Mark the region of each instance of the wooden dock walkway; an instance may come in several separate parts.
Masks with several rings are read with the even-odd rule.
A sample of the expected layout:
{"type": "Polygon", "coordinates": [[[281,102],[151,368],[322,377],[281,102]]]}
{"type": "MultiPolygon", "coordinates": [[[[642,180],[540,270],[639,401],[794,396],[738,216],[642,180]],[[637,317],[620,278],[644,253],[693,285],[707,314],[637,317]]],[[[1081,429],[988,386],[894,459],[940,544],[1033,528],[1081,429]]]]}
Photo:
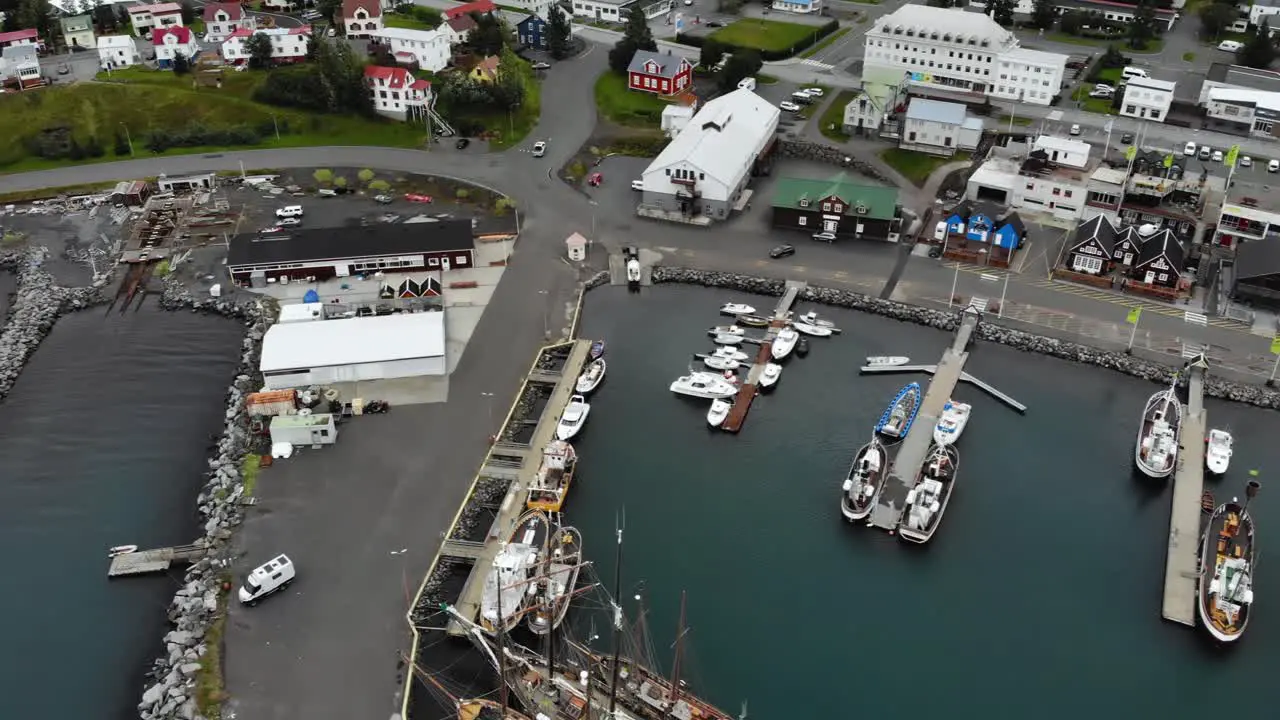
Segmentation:
{"type": "MultiPolygon", "coordinates": [[[[491,572],[494,559],[514,528],[516,522],[526,509],[527,490],[539,469],[542,449],[552,441],[561,415],[574,392],[577,378],[586,363],[591,345],[590,340],[576,340],[553,391],[538,420],[529,444],[530,451],[522,467],[502,469],[509,475],[513,473],[510,487],[500,506],[485,538],[478,545],[464,541],[446,540],[441,549],[442,556],[473,561],[472,570],[455,604],[458,613],[475,621],[479,611],[485,580],[491,572]]],[[[457,637],[466,636],[465,628],[455,621],[449,621],[448,634],[457,637]]],[[[484,467],[485,473],[496,469],[491,464],[484,467]]],[[[530,381],[546,382],[531,376],[530,381]]]]}
{"type": "Polygon", "coordinates": [[[791,307],[800,293],[808,287],[806,282],[788,280],[783,294],[776,306],[764,339],[760,343],[755,361],[749,369],[730,410],[721,425],[721,429],[727,432],[739,432],[758,392],[758,380],[766,365],[772,358],[772,344],[779,333],[787,324],[791,307]]]}
{"type": "Polygon", "coordinates": [[[186,545],[136,551],[115,556],[111,560],[108,573],[108,578],[155,573],[167,571],[174,562],[191,562],[204,557],[209,550],[204,544],[190,544],[186,545]]]}
{"type": "Polygon", "coordinates": [[[933,430],[945,405],[951,398],[968,356],[967,346],[980,318],[980,313],[966,309],[951,347],[947,348],[935,370],[918,412],[890,467],[890,471],[869,520],[869,525],[892,532],[896,531],[904,511],[907,494],[915,485],[919,469],[923,463],[932,439],[933,430]]]}
{"type": "Polygon", "coordinates": [[[1203,405],[1204,382],[1207,365],[1202,355],[1191,360],[1188,400],[1182,423],[1178,461],[1175,471],[1162,604],[1163,619],[1191,626],[1195,626],[1199,561],[1198,554],[1201,543],[1201,498],[1204,482],[1205,444],[1207,429],[1207,412],[1203,405]]]}

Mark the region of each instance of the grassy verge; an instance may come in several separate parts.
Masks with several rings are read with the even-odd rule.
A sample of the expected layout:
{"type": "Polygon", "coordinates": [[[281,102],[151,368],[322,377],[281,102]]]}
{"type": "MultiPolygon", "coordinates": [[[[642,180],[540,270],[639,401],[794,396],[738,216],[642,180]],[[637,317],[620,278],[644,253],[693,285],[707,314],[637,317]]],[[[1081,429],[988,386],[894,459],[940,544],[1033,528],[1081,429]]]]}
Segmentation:
{"type": "Polygon", "coordinates": [[[387,27],[429,31],[436,27],[427,22],[418,18],[400,14],[386,13],[383,17],[385,26],[387,27]]]}
{"type": "MultiPolygon", "coordinates": [[[[1087,112],[1102,114],[1114,114],[1110,98],[1095,98],[1088,96],[1093,86],[1080,86],[1072,94],[1071,99],[1079,104],[1081,108],[1087,112]]],[[[1029,119],[1027,124],[1031,124],[1029,119]]]]}
{"type": "Polygon", "coordinates": [[[246,497],[252,497],[256,489],[256,485],[260,469],[261,456],[254,453],[250,453],[245,455],[242,461],[240,469],[243,485],[243,495],[246,497]]]}
{"type": "Polygon", "coordinates": [[[842,27],[825,38],[807,50],[801,53],[801,57],[809,58],[829,46],[839,38],[848,32],[849,27],[842,27]]]}
{"type": "Polygon", "coordinates": [[[1022,126],[1030,126],[1033,122],[1032,118],[1017,116],[1012,116],[1005,114],[1007,115],[1001,115],[998,119],[999,124],[1005,126],[1011,125],[1022,126]]]}
{"type": "Polygon", "coordinates": [[[1184,52],[1181,59],[1185,62],[1194,62],[1196,57],[1196,53],[1192,52],[1184,52]]]}
{"type": "Polygon", "coordinates": [[[1127,38],[1122,36],[1110,39],[1077,36],[1059,32],[1045,33],[1045,39],[1060,43],[1086,46],[1105,47],[1115,44],[1124,54],[1157,54],[1163,50],[1164,39],[1159,36],[1147,41],[1147,46],[1141,50],[1130,48],[1127,44],[1127,38]]]}
{"type": "Polygon", "coordinates": [[[758,84],[763,85],[771,85],[779,82],[779,78],[761,73],[755,76],[758,84]]]}
{"type": "Polygon", "coordinates": [[[718,42],[739,47],[763,50],[780,51],[787,50],[802,40],[813,35],[818,28],[817,26],[750,18],[741,18],[722,28],[715,30],[709,37],[718,42]]]}
{"type": "Polygon", "coordinates": [[[844,111],[846,105],[854,99],[856,92],[849,90],[839,92],[826,107],[819,119],[820,131],[824,137],[839,142],[847,141],[850,136],[843,131],[844,111]]]}
{"type": "MultiPolygon", "coordinates": [[[[227,696],[225,692],[221,654],[229,593],[219,589],[218,610],[204,637],[206,651],[200,661],[201,668],[196,675],[196,703],[199,714],[208,720],[222,720],[221,707],[227,696]]],[[[226,576],[224,583],[230,583],[230,576],[226,576]]]]}
{"type": "Polygon", "coordinates": [[[969,157],[968,153],[958,153],[953,157],[941,157],[898,148],[889,148],[878,153],[882,159],[917,186],[921,186],[935,170],[943,165],[953,162],[961,161],[969,157]]]}
{"type": "Polygon", "coordinates": [[[627,77],[611,72],[607,72],[599,77],[594,88],[596,106],[601,115],[617,124],[630,127],[656,127],[660,125],[662,111],[668,104],[652,93],[632,91],[627,86],[627,77]]]}

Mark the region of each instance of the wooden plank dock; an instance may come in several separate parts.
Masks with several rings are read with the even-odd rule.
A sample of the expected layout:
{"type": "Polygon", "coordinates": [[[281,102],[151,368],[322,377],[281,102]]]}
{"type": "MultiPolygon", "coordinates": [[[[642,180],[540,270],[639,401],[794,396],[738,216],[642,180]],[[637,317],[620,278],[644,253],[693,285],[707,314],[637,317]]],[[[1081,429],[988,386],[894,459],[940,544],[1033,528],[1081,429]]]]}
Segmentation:
{"type": "Polygon", "coordinates": [[[772,344],[782,328],[786,327],[789,317],[790,310],[800,292],[807,288],[807,282],[788,280],[783,294],[776,306],[764,339],[760,343],[760,347],[754,363],[748,370],[747,374],[730,410],[721,425],[721,429],[727,432],[739,432],[758,392],[758,382],[765,365],[771,360],[772,344]]]}
{"type": "Polygon", "coordinates": [[[1190,362],[1189,392],[1180,435],[1180,450],[1175,471],[1162,604],[1162,617],[1167,620],[1191,626],[1196,624],[1196,600],[1199,571],[1199,552],[1201,541],[1201,496],[1203,491],[1207,413],[1203,403],[1204,385],[1207,364],[1201,355],[1190,362]]]}
{"type": "Polygon", "coordinates": [[[108,578],[156,573],[167,571],[173,563],[189,562],[203,558],[209,549],[203,544],[186,545],[144,550],[118,555],[112,558],[108,572],[108,578]]]}
{"type": "MultiPolygon", "coordinates": [[[[538,421],[529,444],[529,455],[521,467],[506,469],[507,474],[514,473],[509,490],[497,510],[495,518],[486,536],[479,544],[447,540],[443,543],[441,555],[474,562],[471,572],[454,606],[460,614],[474,621],[478,616],[485,579],[491,572],[494,559],[526,508],[526,492],[539,469],[542,449],[552,441],[561,415],[574,392],[576,380],[587,360],[591,345],[590,340],[576,340],[548,401],[538,421]]],[[[454,637],[466,636],[465,626],[451,620],[447,632],[454,637]]],[[[542,382],[546,381],[531,377],[531,381],[542,382]]]]}
{"type": "Polygon", "coordinates": [[[933,430],[945,405],[951,398],[968,356],[966,348],[981,316],[978,312],[966,309],[952,345],[946,349],[934,372],[918,412],[890,467],[890,471],[869,520],[868,525],[893,532],[898,528],[903,514],[907,495],[916,483],[918,471],[923,463],[932,439],[933,430]]]}

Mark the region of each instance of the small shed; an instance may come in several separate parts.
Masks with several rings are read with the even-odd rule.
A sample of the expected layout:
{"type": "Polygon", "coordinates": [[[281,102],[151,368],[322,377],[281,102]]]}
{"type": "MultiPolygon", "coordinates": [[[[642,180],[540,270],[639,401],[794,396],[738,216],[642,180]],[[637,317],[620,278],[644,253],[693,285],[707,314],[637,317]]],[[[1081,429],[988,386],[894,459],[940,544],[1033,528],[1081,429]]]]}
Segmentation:
{"type": "Polygon", "coordinates": [[[575,232],[566,239],[567,256],[569,260],[577,262],[585,260],[586,254],[587,239],[579,233],[575,232]]]}
{"type": "Polygon", "coordinates": [[[279,323],[288,323],[320,320],[324,319],[324,307],[322,302],[308,302],[306,303],[285,305],[280,308],[279,323]]]}
{"type": "Polygon", "coordinates": [[[301,445],[326,445],[336,443],[337,430],[333,414],[289,415],[275,416],[269,424],[272,444],[285,443],[296,446],[301,445]]]}

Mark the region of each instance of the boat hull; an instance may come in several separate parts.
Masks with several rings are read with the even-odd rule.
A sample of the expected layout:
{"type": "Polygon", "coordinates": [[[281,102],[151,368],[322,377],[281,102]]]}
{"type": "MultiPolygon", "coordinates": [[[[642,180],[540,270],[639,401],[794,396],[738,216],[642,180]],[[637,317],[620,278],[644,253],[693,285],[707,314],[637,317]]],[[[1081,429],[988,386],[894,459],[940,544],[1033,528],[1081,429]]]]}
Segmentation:
{"type": "Polygon", "coordinates": [[[962,410],[953,413],[948,409],[944,409],[943,416],[935,427],[933,433],[934,443],[940,446],[946,446],[958,442],[969,420],[971,409],[968,405],[964,405],[962,410]],[[946,426],[943,422],[950,419],[954,421],[954,425],[946,426]]]}
{"type": "Polygon", "coordinates": [[[714,400],[708,412],[707,417],[707,422],[710,428],[719,428],[727,417],[728,413],[732,406],[730,403],[722,400],[714,400]]]}
{"type": "Polygon", "coordinates": [[[865,359],[868,366],[881,367],[889,367],[905,365],[909,362],[909,358],[902,356],[869,356],[865,359]]]}
{"type": "Polygon", "coordinates": [[[841,490],[841,508],[843,517],[850,522],[862,520],[869,516],[874,508],[883,485],[883,478],[888,469],[888,451],[878,439],[874,439],[858,450],[854,457],[841,490]],[[879,469],[869,476],[865,482],[873,487],[870,495],[860,492],[857,500],[850,498],[850,492],[853,488],[856,470],[861,460],[873,451],[879,455],[879,469]]]}
{"type": "Polygon", "coordinates": [[[581,533],[575,528],[567,526],[558,529],[552,537],[549,547],[554,567],[547,582],[555,582],[562,585],[554,597],[546,601],[551,607],[544,609],[540,609],[528,615],[528,626],[531,632],[538,635],[545,635],[560,626],[567,615],[581,568],[583,550],[581,533]]]}
{"type": "Polygon", "coordinates": [[[922,396],[921,390],[918,383],[911,383],[902,388],[892,401],[875,427],[875,431],[889,438],[900,439],[905,437],[908,433],[918,412],[922,396]],[[899,422],[895,418],[895,412],[900,406],[904,409],[899,422]]]}
{"type": "Polygon", "coordinates": [[[575,384],[575,389],[577,393],[585,395],[590,393],[599,387],[605,376],[607,369],[606,361],[602,358],[597,358],[589,364],[586,370],[577,380],[575,384]]]}
{"type": "MultiPolygon", "coordinates": [[[[530,564],[522,567],[520,576],[503,578],[496,567],[490,571],[482,596],[479,626],[489,635],[508,632],[517,626],[525,614],[528,596],[525,591],[536,567],[530,564]],[[504,593],[504,589],[518,591],[502,594],[502,603],[497,602],[493,592],[504,593]]],[[[505,551],[515,546],[530,546],[536,549],[544,547],[550,534],[550,522],[546,514],[538,510],[527,510],[518,519],[507,541],[505,551]]]]}
{"type": "Polygon", "coordinates": [[[588,360],[595,360],[604,356],[606,346],[604,341],[596,341],[591,344],[588,356],[588,360]]]}
{"type": "Polygon", "coordinates": [[[1133,454],[1135,468],[1143,475],[1149,478],[1158,480],[1167,479],[1173,472],[1177,464],[1181,425],[1181,406],[1171,388],[1154,394],[1148,400],[1141,419],[1133,454]],[[1167,467],[1154,464],[1144,457],[1144,443],[1153,433],[1152,416],[1158,407],[1165,407],[1173,412],[1168,418],[1173,431],[1172,454],[1167,467]]]}
{"type": "Polygon", "coordinates": [[[833,333],[833,329],[826,327],[822,327],[800,322],[795,322],[791,324],[795,330],[803,334],[815,337],[830,337],[833,333]]]}
{"type": "Polygon", "coordinates": [[[569,407],[578,406],[579,410],[572,413],[567,408],[556,428],[556,439],[568,441],[579,434],[589,416],[590,407],[582,396],[578,395],[571,400],[569,407]]]}
{"type": "Polygon", "coordinates": [[[735,321],[739,324],[751,327],[767,327],[770,322],[768,318],[750,314],[738,315],[735,321]]]}
{"type": "MultiPolygon", "coordinates": [[[[898,527],[898,535],[902,540],[915,544],[924,544],[930,541],[940,526],[954,491],[955,482],[958,478],[959,464],[959,454],[954,446],[934,447],[945,452],[952,463],[953,467],[950,478],[945,484],[939,502],[939,508],[925,528],[912,528],[905,522],[898,527]]],[[[933,449],[927,454],[926,465],[921,468],[920,477],[917,478],[917,488],[924,477],[924,471],[929,459],[934,456],[933,449]]],[[[908,504],[904,517],[910,512],[911,508],[908,504]]]]}
{"type": "Polygon", "coordinates": [[[770,388],[774,386],[780,378],[781,370],[781,366],[772,363],[768,363],[763,371],[762,371],[758,380],[758,385],[762,388],[770,388]]]}
{"type": "Polygon", "coordinates": [[[1200,570],[1197,591],[1197,607],[1200,624],[1215,642],[1226,644],[1237,642],[1245,634],[1251,614],[1250,607],[1246,606],[1242,609],[1239,621],[1230,631],[1219,627],[1214,621],[1209,602],[1211,596],[1209,591],[1218,557],[1217,549],[1213,546],[1228,514],[1236,513],[1242,522],[1236,535],[1244,537],[1242,556],[1248,560],[1250,574],[1254,563],[1253,521],[1245,508],[1236,502],[1228,502],[1218,506],[1210,518],[1200,550],[1200,570]]]}
{"type": "Polygon", "coordinates": [[[793,330],[783,330],[771,344],[770,353],[774,360],[782,360],[789,356],[795,348],[800,336],[793,330]]]}

